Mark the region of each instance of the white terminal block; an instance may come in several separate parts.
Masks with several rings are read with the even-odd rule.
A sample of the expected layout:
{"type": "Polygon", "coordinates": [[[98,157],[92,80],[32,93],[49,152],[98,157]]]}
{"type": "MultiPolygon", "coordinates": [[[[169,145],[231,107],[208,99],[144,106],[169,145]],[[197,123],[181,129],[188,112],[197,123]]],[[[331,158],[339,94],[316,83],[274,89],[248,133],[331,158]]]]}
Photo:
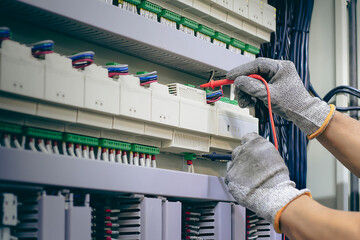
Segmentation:
{"type": "Polygon", "coordinates": [[[45,61],[45,100],[46,100],[62,104],[65,104],[77,107],[84,107],[84,74],[82,70],[78,70],[72,67],[72,60],[64,56],[62,56],[56,53],[52,53],[47,55],[45,61]]]}
{"type": "Polygon", "coordinates": [[[40,99],[44,97],[45,62],[44,60],[36,58],[32,55],[31,48],[14,41],[8,40],[4,40],[0,49],[0,89],[4,91],[40,99]]]}
{"type": "Polygon", "coordinates": [[[217,110],[217,135],[224,137],[234,138],[240,140],[244,135],[248,133],[253,132],[258,133],[258,119],[253,117],[249,113],[249,109],[241,109],[238,105],[234,105],[229,103],[219,101],[215,103],[217,110]]]}
{"type": "Polygon", "coordinates": [[[173,84],[169,84],[169,91],[180,98],[180,114],[179,112],[180,120],[179,124],[180,128],[182,128],[194,131],[197,131],[210,134],[216,134],[216,110],[215,106],[206,103],[206,92],[202,90],[176,83],[173,84]]]}
{"type": "Polygon", "coordinates": [[[153,83],[149,86],[152,91],[151,100],[151,121],[154,122],[177,127],[179,126],[179,119],[180,99],[179,97],[169,93],[169,89],[168,86],[157,83],[153,83]]]}
{"type": "Polygon", "coordinates": [[[272,6],[267,4],[263,4],[263,26],[264,26],[268,28],[273,31],[276,31],[276,8],[275,8],[272,6]]]}
{"type": "Polygon", "coordinates": [[[239,0],[218,0],[215,2],[221,6],[231,10],[233,10],[233,1],[235,1],[235,2],[239,0]]]}
{"type": "Polygon", "coordinates": [[[248,18],[249,16],[249,0],[234,0],[233,3],[233,11],[238,14],[245,18],[248,18]]]}
{"type": "Polygon", "coordinates": [[[120,115],[136,118],[142,120],[150,121],[151,117],[151,89],[148,87],[140,86],[140,82],[139,78],[132,75],[125,75],[121,76],[120,75],[118,80],[120,84],[120,115]]]}
{"type": "Polygon", "coordinates": [[[256,23],[260,25],[262,25],[263,20],[262,5],[263,5],[261,0],[249,0],[249,14],[248,18],[256,23]]]}
{"type": "Polygon", "coordinates": [[[85,68],[85,82],[84,103],[84,107],[88,109],[100,111],[116,115],[119,115],[120,110],[119,109],[120,101],[119,82],[115,81],[111,78],[108,77],[108,70],[102,67],[93,64],[85,68]]]}

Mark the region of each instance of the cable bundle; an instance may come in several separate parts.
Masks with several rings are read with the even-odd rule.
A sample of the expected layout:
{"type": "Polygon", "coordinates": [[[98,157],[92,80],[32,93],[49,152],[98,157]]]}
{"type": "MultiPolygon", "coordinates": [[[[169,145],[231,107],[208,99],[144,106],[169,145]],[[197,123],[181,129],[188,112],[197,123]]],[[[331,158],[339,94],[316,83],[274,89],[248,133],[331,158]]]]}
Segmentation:
{"type": "MultiPolygon", "coordinates": [[[[276,32],[271,35],[271,42],[261,45],[260,56],[276,59],[287,60],[291,60],[295,65],[300,77],[303,81],[305,88],[309,89],[310,84],[308,64],[309,46],[309,31],[314,1],[310,0],[299,1],[293,0],[272,0],[268,2],[277,9],[277,27],[276,32]]],[[[307,142],[306,134],[302,132],[293,124],[280,117],[275,115],[274,118],[279,145],[279,151],[284,159],[289,169],[290,177],[296,184],[297,188],[301,189],[306,187],[307,158],[307,154],[306,150],[307,142]]],[[[263,104],[257,104],[256,109],[256,116],[260,119],[259,128],[259,132],[262,136],[266,137],[270,136],[271,128],[269,121],[269,115],[267,110],[263,104]]]]}
{"type": "Polygon", "coordinates": [[[7,27],[0,27],[0,42],[4,40],[10,40],[10,39],[12,35],[12,34],[9,28],[7,27]]]}
{"type": "Polygon", "coordinates": [[[105,67],[106,68],[108,69],[108,75],[110,78],[115,77],[121,75],[128,75],[128,65],[126,64],[111,63],[107,63],[105,67]]]}
{"type": "Polygon", "coordinates": [[[84,68],[92,64],[94,59],[94,52],[90,51],[85,51],[87,52],[82,52],[74,54],[70,56],[67,56],[72,60],[72,64],[75,69],[84,68]]]}
{"type": "Polygon", "coordinates": [[[208,92],[206,95],[206,101],[208,104],[213,103],[220,100],[223,96],[223,92],[221,88],[220,90],[219,90],[212,92],[208,92]]]}
{"type": "Polygon", "coordinates": [[[40,41],[29,45],[32,46],[32,55],[37,58],[43,58],[45,54],[53,53],[54,43],[52,40],[43,40],[45,41],[40,41]]]}
{"type": "Polygon", "coordinates": [[[154,82],[157,82],[157,71],[152,71],[154,72],[138,72],[136,76],[140,78],[140,85],[142,86],[150,84],[154,82]]]}

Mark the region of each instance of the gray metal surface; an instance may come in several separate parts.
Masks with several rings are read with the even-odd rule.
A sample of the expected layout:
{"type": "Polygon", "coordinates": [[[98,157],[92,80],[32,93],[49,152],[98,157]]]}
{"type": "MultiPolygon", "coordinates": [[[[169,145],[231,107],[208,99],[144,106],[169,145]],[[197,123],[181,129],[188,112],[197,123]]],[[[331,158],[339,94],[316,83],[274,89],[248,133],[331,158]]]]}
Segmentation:
{"type": "Polygon", "coordinates": [[[38,230],[39,240],[65,240],[65,198],[62,196],[51,196],[43,195],[39,202],[39,209],[38,230]]]}
{"type": "Polygon", "coordinates": [[[174,202],[164,201],[162,205],[162,240],[181,240],[182,215],[181,202],[174,202]]]}
{"type": "Polygon", "coordinates": [[[245,208],[241,206],[236,204],[232,204],[231,223],[231,231],[232,239],[234,240],[238,240],[245,239],[246,237],[246,210],[245,208]]]}
{"type": "Polygon", "coordinates": [[[230,51],[161,24],[147,19],[143,17],[98,0],[63,0],[59,1],[55,0],[2,0],[0,4],[3,13],[11,17],[21,18],[27,21],[86,40],[98,44],[124,52],[129,54],[204,78],[208,78],[209,72],[213,70],[217,71],[215,75],[223,75],[232,68],[252,60],[242,55],[236,54],[230,51]]]}
{"type": "Polygon", "coordinates": [[[11,149],[0,147],[0,181],[6,181],[38,184],[45,185],[68,187],[119,192],[147,194],[174,197],[215,200],[222,201],[235,201],[229,193],[222,177],[219,177],[168,170],[141,167],[137,166],[106,162],[59,155],[48,154],[26,150],[11,149]]]}
{"type": "Polygon", "coordinates": [[[73,206],[73,203],[70,203],[68,209],[67,208],[65,212],[66,222],[65,237],[66,240],[70,240],[91,239],[91,207],[89,207],[87,203],[85,206],[73,206]]]}
{"type": "Polygon", "coordinates": [[[215,210],[215,240],[231,240],[231,212],[231,203],[224,202],[220,202],[216,205],[215,210]]]}
{"type": "Polygon", "coordinates": [[[143,240],[157,240],[162,239],[162,201],[161,199],[151,198],[144,198],[141,202],[141,206],[140,211],[141,215],[140,219],[141,223],[141,228],[140,239],[143,240]]]}

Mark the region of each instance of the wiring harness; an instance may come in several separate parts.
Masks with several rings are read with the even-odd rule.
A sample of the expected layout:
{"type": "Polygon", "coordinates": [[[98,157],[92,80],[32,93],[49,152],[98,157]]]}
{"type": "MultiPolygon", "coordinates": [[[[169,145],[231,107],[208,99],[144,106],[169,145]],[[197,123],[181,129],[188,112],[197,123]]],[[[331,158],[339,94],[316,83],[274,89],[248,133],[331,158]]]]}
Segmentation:
{"type": "Polygon", "coordinates": [[[43,40],[45,41],[40,41],[29,45],[32,47],[31,52],[32,50],[32,55],[37,58],[45,58],[43,57],[47,54],[53,53],[54,43],[52,40],[43,40]]]}
{"type": "Polygon", "coordinates": [[[222,87],[221,89],[213,92],[211,91],[207,91],[206,97],[206,101],[208,104],[213,103],[220,100],[223,96],[223,92],[222,87]]]}
{"type": "Polygon", "coordinates": [[[152,71],[154,72],[138,72],[136,75],[136,77],[139,77],[141,86],[148,85],[152,83],[157,82],[157,71],[152,71]]]}
{"type": "Polygon", "coordinates": [[[111,78],[118,77],[120,75],[128,75],[129,73],[129,69],[127,64],[109,63],[107,63],[105,67],[108,71],[108,76],[111,78]]]}
{"type": "Polygon", "coordinates": [[[7,40],[11,39],[12,34],[9,28],[7,27],[0,27],[0,42],[4,40],[7,40]]]}
{"type": "Polygon", "coordinates": [[[78,69],[82,69],[92,64],[94,60],[94,57],[95,53],[91,51],[88,51],[84,52],[76,53],[70,56],[67,56],[72,60],[72,64],[74,68],[78,69]]]}

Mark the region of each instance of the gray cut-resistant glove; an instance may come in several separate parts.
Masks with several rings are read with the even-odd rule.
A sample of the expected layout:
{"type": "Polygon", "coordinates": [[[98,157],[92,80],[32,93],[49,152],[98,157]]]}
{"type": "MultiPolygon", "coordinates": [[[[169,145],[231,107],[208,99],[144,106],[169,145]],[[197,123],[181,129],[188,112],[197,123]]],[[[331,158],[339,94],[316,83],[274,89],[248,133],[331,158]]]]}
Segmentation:
{"type": "Polygon", "coordinates": [[[281,213],[290,202],[296,198],[304,194],[311,196],[309,189],[299,190],[295,188],[295,183],[289,179],[289,171],[279,153],[275,148],[273,144],[255,133],[249,133],[244,136],[242,140],[242,144],[233,151],[232,156],[232,162],[228,170],[225,180],[230,192],[239,204],[253,211],[259,216],[274,224],[274,227],[277,232],[280,232],[279,223],[281,213]]]}
{"type": "Polygon", "coordinates": [[[246,76],[253,74],[260,74],[269,84],[272,107],[274,113],[292,122],[308,135],[313,135],[312,139],[321,133],[326,127],[334,113],[335,107],[330,105],[316,97],[312,97],[305,88],[298,74],[294,65],[291,61],[275,60],[264,58],[257,58],[256,60],[239,66],[228,72],[227,78],[231,80],[235,80],[235,93],[240,107],[246,107],[255,103],[256,99],[261,100],[267,107],[267,94],[265,86],[261,81],[246,76]]]}

